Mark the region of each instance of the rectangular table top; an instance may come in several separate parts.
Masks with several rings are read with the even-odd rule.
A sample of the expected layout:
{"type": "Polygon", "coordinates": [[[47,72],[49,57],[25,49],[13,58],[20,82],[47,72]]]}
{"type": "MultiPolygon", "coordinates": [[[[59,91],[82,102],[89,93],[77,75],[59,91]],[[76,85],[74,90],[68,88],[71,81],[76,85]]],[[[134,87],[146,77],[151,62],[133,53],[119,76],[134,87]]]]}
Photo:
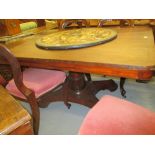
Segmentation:
{"type": "Polygon", "coordinates": [[[100,45],[80,49],[64,50],[47,50],[39,49],[39,48],[35,46],[35,40],[39,37],[43,36],[45,34],[41,35],[36,35],[19,40],[20,41],[12,42],[8,43],[7,45],[15,55],[16,57],[20,58],[32,58],[36,59],[39,58],[43,59],[60,60],[74,61],[89,62],[103,63],[112,64],[128,65],[139,66],[150,66],[155,65],[155,60],[154,62],[155,55],[155,51],[154,40],[153,36],[152,29],[148,27],[138,26],[140,27],[136,27],[120,28],[121,27],[114,28],[118,33],[118,35],[116,39],[110,42],[100,45]]]}
{"type": "MultiPolygon", "coordinates": [[[[83,48],[79,49],[61,50],[46,50],[36,47],[35,43],[36,39],[43,36],[47,34],[45,31],[42,33],[17,40],[8,42],[6,45],[19,60],[27,65],[29,60],[32,66],[37,66],[34,63],[48,63],[51,68],[60,69],[65,69],[78,72],[83,71],[93,73],[99,73],[107,75],[121,76],[134,78],[138,78],[138,72],[136,76],[128,75],[122,72],[122,70],[136,70],[136,71],[140,70],[147,71],[151,72],[154,68],[155,64],[155,50],[153,33],[151,28],[147,26],[137,26],[133,27],[126,27],[122,28],[118,27],[112,27],[112,29],[116,30],[118,34],[117,38],[107,43],[91,47],[83,48]],[[105,67],[114,68],[118,70],[109,72],[102,70],[102,72],[100,67],[105,67]],[[33,65],[32,64],[33,61],[33,65]]],[[[42,65],[43,68],[48,65],[42,65]]],[[[52,31],[58,31],[57,29],[52,31]]],[[[148,73],[151,74],[153,73],[148,73]]]]}

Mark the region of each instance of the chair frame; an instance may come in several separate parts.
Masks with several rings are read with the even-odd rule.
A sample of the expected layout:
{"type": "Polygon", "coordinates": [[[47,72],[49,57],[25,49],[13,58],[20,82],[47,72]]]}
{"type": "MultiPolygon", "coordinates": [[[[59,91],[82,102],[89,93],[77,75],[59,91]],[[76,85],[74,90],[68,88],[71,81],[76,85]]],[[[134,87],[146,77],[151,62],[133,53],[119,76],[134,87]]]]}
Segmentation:
{"type": "Polygon", "coordinates": [[[12,70],[13,78],[16,85],[19,91],[23,94],[30,105],[32,113],[33,123],[33,127],[35,135],[36,134],[38,134],[39,127],[40,113],[39,108],[35,95],[34,91],[33,91],[25,86],[23,82],[23,76],[19,62],[17,60],[8,48],[7,49],[4,45],[0,44],[0,56],[1,56],[6,59],[8,63],[9,63],[12,70]]]}
{"type": "Polygon", "coordinates": [[[85,19],[65,19],[63,20],[57,20],[59,28],[60,29],[64,29],[68,26],[72,25],[73,23],[76,24],[80,29],[83,25],[87,27],[90,25],[89,21],[88,21],[85,19]]]}

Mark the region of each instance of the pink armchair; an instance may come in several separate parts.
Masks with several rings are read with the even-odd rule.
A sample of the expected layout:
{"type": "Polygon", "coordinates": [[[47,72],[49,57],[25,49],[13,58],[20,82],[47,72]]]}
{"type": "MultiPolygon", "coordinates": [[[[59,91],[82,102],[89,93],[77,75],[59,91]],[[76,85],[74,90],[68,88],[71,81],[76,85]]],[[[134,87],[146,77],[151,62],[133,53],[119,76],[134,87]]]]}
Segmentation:
{"type": "MultiPolygon", "coordinates": [[[[66,76],[65,72],[56,70],[39,69],[35,68],[28,68],[21,72],[20,64],[8,48],[1,44],[0,47],[0,57],[5,63],[7,60],[11,67],[13,75],[13,79],[11,81],[10,80],[6,86],[7,90],[15,97],[20,100],[25,101],[29,103],[31,108],[33,121],[33,125],[34,133],[38,134],[40,118],[39,105],[37,104],[41,101],[42,97],[47,98],[46,96],[48,93],[52,93],[51,91],[56,88],[57,88],[63,84],[66,78],[66,76]]],[[[5,79],[1,78],[1,84],[4,84],[4,80],[5,79]]],[[[68,103],[68,109],[70,105],[68,103]]]]}

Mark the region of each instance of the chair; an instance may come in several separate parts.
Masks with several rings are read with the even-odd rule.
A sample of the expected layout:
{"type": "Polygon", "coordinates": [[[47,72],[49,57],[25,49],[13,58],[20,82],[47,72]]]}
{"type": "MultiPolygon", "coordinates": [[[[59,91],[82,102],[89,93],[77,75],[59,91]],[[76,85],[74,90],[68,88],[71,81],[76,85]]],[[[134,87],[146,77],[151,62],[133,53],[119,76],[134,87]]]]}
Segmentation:
{"type": "Polygon", "coordinates": [[[84,26],[87,27],[89,26],[89,21],[85,19],[63,19],[65,20],[61,19],[63,20],[57,20],[58,25],[60,29],[64,29],[69,27],[70,29],[71,27],[71,26],[75,25],[79,27],[80,28],[84,26]]]}
{"type": "Polygon", "coordinates": [[[80,128],[79,133],[79,134],[84,135],[82,134],[91,135],[141,135],[148,134],[146,135],[155,134],[155,112],[152,112],[145,108],[141,106],[123,99],[120,99],[116,97],[110,96],[106,96],[102,97],[100,101],[89,111],[84,120],[80,128]]]}
{"type": "Polygon", "coordinates": [[[7,60],[11,67],[13,75],[13,80],[9,81],[6,87],[11,94],[18,99],[21,100],[28,102],[30,105],[32,113],[33,122],[34,134],[38,134],[39,125],[40,117],[39,107],[38,103],[43,96],[45,98],[47,93],[52,90],[62,85],[64,82],[66,78],[66,74],[65,73],[61,71],[51,70],[32,68],[28,68],[21,72],[20,64],[8,48],[1,44],[0,45],[0,56],[2,57],[2,61],[6,61],[7,60]]]}

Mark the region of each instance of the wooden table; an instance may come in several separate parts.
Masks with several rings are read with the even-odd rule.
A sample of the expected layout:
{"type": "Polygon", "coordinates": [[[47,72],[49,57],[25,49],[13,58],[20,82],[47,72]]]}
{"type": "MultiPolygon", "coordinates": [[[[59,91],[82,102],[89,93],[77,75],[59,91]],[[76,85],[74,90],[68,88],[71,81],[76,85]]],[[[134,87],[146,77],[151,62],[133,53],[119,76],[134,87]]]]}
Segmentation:
{"type": "Polygon", "coordinates": [[[0,85],[0,134],[6,135],[7,134],[17,135],[26,134],[33,134],[33,131],[31,123],[31,117],[29,114],[6,90],[0,85]]]}
{"type": "MultiPolygon", "coordinates": [[[[6,45],[13,53],[19,60],[21,65],[25,66],[42,68],[53,69],[57,69],[70,71],[70,82],[69,86],[73,91],[68,93],[70,97],[69,96],[69,101],[79,102],[79,103],[90,107],[94,105],[97,100],[94,96],[95,93],[101,89],[108,89],[112,91],[116,89],[117,87],[114,81],[106,81],[108,82],[107,86],[104,81],[100,83],[92,82],[87,82],[90,84],[86,84],[82,73],[92,73],[105,75],[143,80],[149,80],[152,78],[155,65],[155,49],[154,42],[153,33],[151,28],[146,26],[137,26],[133,27],[126,27],[122,28],[118,27],[111,27],[118,32],[118,37],[114,40],[105,44],[95,46],[86,48],[70,50],[46,50],[40,49],[35,46],[35,40],[38,38],[43,36],[49,32],[44,32],[15,41],[8,42],[6,45]],[[84,89],[88,89],[93,92],[92,103],[88,98],[89,94],[86,98],[88,99],[81,99],[85,97],[83,95],[79,97],[81,93],[84,89]],[[75,83],[78,83],[79,87],[72,88],[75,83]],[[92,86],[97,85],[94,87],[92,86]]],[[[57,100],[56,98],[52,100],[57,100]]]]}

